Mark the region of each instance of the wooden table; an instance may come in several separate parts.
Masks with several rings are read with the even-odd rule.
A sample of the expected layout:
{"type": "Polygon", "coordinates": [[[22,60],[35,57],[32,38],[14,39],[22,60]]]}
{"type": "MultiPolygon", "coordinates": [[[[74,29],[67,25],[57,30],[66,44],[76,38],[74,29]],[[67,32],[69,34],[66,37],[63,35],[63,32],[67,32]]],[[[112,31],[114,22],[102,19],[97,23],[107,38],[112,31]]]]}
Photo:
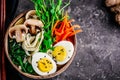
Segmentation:
{"type": "Polygon", "coordinates": [[[6,74],[5,65],[5,61],[4,57],[5,59],[4,54],[4,43],[3,45],[4,41],[4,38],[5,26],[6,10],[6,0],[1,0],[1,4],[0,9],[1,13],[0,11],[0,33],[1,31],[0,36],[0,47],[1,45],[0,50],[0,79],[2,80],[6,80],[6,74]]]}

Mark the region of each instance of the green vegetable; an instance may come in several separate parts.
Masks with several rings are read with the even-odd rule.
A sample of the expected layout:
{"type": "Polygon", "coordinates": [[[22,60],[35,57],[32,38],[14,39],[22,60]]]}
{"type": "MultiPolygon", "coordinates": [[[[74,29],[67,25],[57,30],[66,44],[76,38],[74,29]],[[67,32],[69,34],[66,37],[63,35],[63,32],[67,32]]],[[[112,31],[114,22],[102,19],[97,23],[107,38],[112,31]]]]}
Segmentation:
{"type": "Polygon", "coordinates": [[[63,18],[64,8],[70,4],[70,0],[65,6],[62,7],[62,2],[63,4],[62,0],[56,0],[58,1],[52,0],[32,0],[33,4],[34,2],[36,13],[40,20],[42,20],[43,24],[44,24],[44,28],[45,32],[44,35],[44,39],[41,46],[40,47],[40,51],[45,52],[47,52],[48,49],[52,49],[54,47],[52,45],[54,41],[54,39],[51,34],[52,30],[51,32],[53,26],[57,19],[58,20],[62,20],[63,18]]]}
{"type": "Polygon", "coordinates": [[[25,63],[23,63],[24,58],[26,57],[26,53],[25,52],[22,48],[21,43],[17,43],[15,39],[9,39],[9,43],[8,41],[9,46],[9,50],[10,56],[14,64],[18,65],[16,66],[21,66],[21,70],[28,73],[34,74],[34,71],[31,64],[27,62],[25,63]]]}

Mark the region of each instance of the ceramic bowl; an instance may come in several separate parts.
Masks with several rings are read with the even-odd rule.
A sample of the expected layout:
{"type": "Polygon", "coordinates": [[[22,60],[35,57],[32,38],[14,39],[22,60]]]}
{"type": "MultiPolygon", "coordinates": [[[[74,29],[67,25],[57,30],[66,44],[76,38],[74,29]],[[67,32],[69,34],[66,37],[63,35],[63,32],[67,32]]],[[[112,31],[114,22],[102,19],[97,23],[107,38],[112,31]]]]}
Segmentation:
{"type": "Polygon", "coordinates": [[[17,16],[10,24],[7,30],[5,36],[5,40],[4,38],[5,42],[4,40],[5,44],[5,49],[6,55],[9,61],[14,68],[20,73],[24,76],[35,79],[45,79],[54,77],[60,74],[66,70],[70,65],[74,58],[76,54],[76,46],[77,42],[76,35],[75,35],[70,38],[72,43],[73,43],[74,47],[74,51],[73,55],[69,61],[65,64],[59,67],[58,68],[56,72],[52,74],[46,76],[42,76],[35,74],[37,75],[31,75],[33,74],[26,73],[20,70],[17,65],[14,64],[11,58],[9,52],[9,50],[8,45],[9,47],[8,41],[9,37],[8,32],[9,28],[17,24],[20,24],[20,22],[18,22],[19,19],[24,18],[26,13],[28,13],[26,12],[28,11],[24,12],[17,16]]]}

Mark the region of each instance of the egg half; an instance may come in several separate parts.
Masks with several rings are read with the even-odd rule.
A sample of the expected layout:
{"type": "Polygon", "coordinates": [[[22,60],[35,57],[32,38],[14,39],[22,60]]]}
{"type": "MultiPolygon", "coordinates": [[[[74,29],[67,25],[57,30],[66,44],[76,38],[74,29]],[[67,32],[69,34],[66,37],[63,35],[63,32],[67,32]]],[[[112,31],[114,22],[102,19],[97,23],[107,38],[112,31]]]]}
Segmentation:
{"type": "Polygon", "coordinates": [[[52,55],[53,58],[58,65],[62,65],[68,62],[72,56],[74,51],[74,47],[72,43],[69,41],[61,41],[57,43],[54,45],[54,50],[53,50],[51,55],[52,55]]]}
{"type": "Polygon", "coordinates": [[[42,75],[42,76],[51,74],[56,72],[57,68],[55,61],[47,54],[45,53],[40,52],[33,54],[32,59],[32,66],[34,70],[38,75],[42,75]]]}

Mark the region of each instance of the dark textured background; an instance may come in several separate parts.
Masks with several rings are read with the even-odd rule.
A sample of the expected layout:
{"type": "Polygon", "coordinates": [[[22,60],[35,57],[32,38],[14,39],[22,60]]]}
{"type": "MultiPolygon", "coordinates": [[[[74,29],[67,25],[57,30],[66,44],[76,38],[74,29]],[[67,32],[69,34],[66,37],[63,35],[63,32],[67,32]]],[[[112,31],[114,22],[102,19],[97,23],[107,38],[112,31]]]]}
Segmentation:
{"type": "MultiPolygon", "coordinates": [[[[78,45],[77,49],[77,53],[72,63],[66,71],[59,75],[51,79],[47,79],[50,80],[120,80],[120,27],[114,20],[114,14],[110,12],[108,8],[106,8],[104,1],[105,0],[72,0],[72,1],[69,7],[68,6],[68,11],[71,17],[75,19],[77,24],[81,25],[81,27],[83,31],[82,33],[77,34],[77,40],[78,45]]],[[[17,10],[15,14],[15,17],[22,12],[30,9],[34,9],[33,3],[29,0],[19,0],[19,2],[17,10]]],[[[33,80],[22,76],[22,78],[20,79],[27,80],[33,80]]],[[[21,76],[20,73],[19,76],[21,76]]]]}

